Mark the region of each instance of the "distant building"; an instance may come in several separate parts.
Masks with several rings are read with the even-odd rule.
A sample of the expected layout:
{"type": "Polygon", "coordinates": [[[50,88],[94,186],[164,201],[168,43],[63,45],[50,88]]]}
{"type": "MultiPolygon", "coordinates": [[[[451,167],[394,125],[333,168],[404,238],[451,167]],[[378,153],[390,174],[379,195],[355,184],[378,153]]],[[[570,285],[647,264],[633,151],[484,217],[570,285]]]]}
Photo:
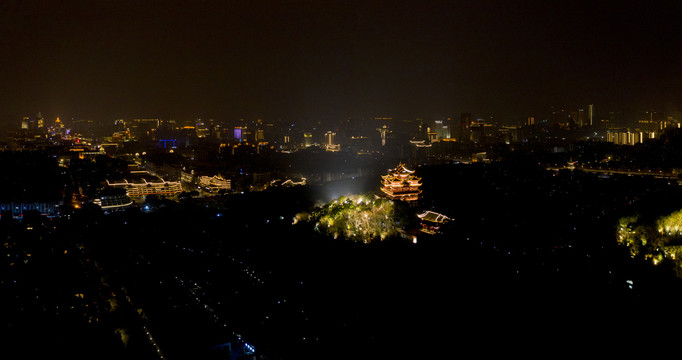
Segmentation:
{"type": "Polygon", "coordinates": [[[257,143],[261,143],[266,142],[265,133],[266,132],[262,129],[257,129],[255,135],[255,142],[257,143]]]}
{"type": "Polygon", "coordinates": [[[445,129],[448,127],[445,127],[443,119],[437,119],[433,121],[433,125],[431,129],[431,131],[436,133],[437,139],[438,140],[446,138],[445,129]]]}
{"type": "Polygon", "coordinates": [[[175,195],[182,192],[182,189],[180,181],[168,181],[153,175],[146,171],[131,171],[131,172],[128,178],[112,181],[106,180],[107,186],[115,188],[122,188],[126,190],[126,194],[133,199],[152,194],[159,195],[175,195]]]}
{"type": "Polygon", "coordinates": [[[474,142],[474,143],[478,143],[483,142],[486,137],[490,135],[492,125],[487,123],[484,119],[478,119],[470,124],[470,140],[474,142]]]}
{"type": "Polygon", "coordinates": [[[663,121],[661,114],[655,111],[647,111],[640,114],[638,121],[638,128],[647,131],[656,131],[661,130],[663,121]]]}
{"type": "Polygon", "coordinates": [[[471,113],[462,113],[460,116],[460,123],[457,136],[457,141],[469,141],[471,138],[471,131],[470,129],[472,117],[471,113]]]}
{"type": "Polygon", "coordinates": [[[654,139],[657,137],[657,133],[654,131],[641,131],[619,130],[611,130],[606,132],[606,141],[618,145],[634,145],[645,141],[650,139],[654,139]]]}
{"type": "Polygon", "coordinates": [[[107,211],[112,211],[124,209],[130,207],[133,203],[132,199],[128,196],[126,191],[122,188],[113,188],[108,191],[106,191],[97,198],[93,200],[93,203],[100,206],[102,210],[107,211]]]}
{"type": "Polygon", "coordinates": [[[395,169],[391,169],[387,175],[382,175],[382,184],[381,191],[389,198],[393,200],[398,200],[410,202],[417,201],[421,192],[421,178],[414,176],[414,171],[407,169],[401,162],[395,169]]]}
{"type": "Polygon", "coordinates": [[[313,137],[312,133],[305,133],[303,134],[304,140],[303,142],[304,146],[305,147],[309,147],[313,145],[313,137]]]}
{"type": "Polygon", "coordinates": [[[7,214],[11,214],[12,217],[17,218],[21,218],[26,211],[38,211],[42,216],[53,217],[58,214],[58,208],[62,203],[54,201],[52,202],[47,202],[12,202],[0,203],[0,213],[7,214]]]}
{"type": "Polygon", "coordinates": [[[498,128],[498,134],[501,138],[506,144],[518,143],[520,140],[520,127],[511,125],[513,126],[502,126],[498,128]]]}
{"type": "Polygon", "coordinates": [[[433,131],[432,132],[430,128],[427,128],[427,139],[429,143],[434,143],[439,141],[440,140],[439,136],[437,132],[433,131]]]}
{"type": "Polygon", "coordinates": [[[199,176],[199,185],[204,188],[208,189],[211,192],[217,192],[221,190],[225,190],[227,191],[231,190],[231,179],[226,179],[219,175],[215,175],[211,177],[209,176],[199,176]]]}
{"type": "Polygon", "coordinates": [[[339,150],[339,146],[336,142],[336,133],[329,131],[325,133],[325,146],[327,150],[331,151],[335,151],[339,150]]]}
{"type": "Polygon", "coordinates": [[[254,184],[264,184],[270,181],[271,173],[266,171],[264,172],[254,172],[253,175],[253,180],[254,184]]]}
{"type": "Polygon", "coordinates": [[[130,134],[133,139],[156,139],[155,132],[159,129],[160,120],[155,118],[145,118],[141,119],[133,119],[132,121],[128,121],[125,125],[130,134]]]}
{"type": "Polygon", "coordinates": [[[386,124],[382,126],[383,127],[376,129],[380,132],[381,144],[382,147],[387,145],[386,144],[387,134],[390,132],[386,124]]]}
{"type": "Polygon", "coordinates": [[[199,138],[208,138],[214,129],[211,125],[207,124],[202,120],[201,119],[197,119],[195,126],[196,136],[199,138]]]}

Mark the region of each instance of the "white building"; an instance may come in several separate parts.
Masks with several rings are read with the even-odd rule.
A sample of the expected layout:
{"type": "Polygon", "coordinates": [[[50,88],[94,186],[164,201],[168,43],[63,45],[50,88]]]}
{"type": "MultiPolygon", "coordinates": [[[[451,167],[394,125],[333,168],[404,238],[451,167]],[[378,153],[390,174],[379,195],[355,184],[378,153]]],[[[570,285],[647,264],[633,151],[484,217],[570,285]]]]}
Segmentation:
{"type": "Polygon", "coordinates": [[[206,188],[213,192],[216,192],[220,190],[227,190],[227,191],[231,190],[231,179],[225,179],[219,175],[215,175],[211,177],[207,176],[203,176],[199,177],[199,185],[204,188],[206,188]]]}
{"type": "Polygon", "coordinates": [[[146,171],[131,171],[129,178],[125,179],[112,181],[106,180],[108,186],[116,188],[124,188],[128,196],[132,198],[139,198],[150,194],[163,195],[175,195],[182,192],[182,189],[180,181],[166,181],[159,177],[150,174],[146,171]]]}

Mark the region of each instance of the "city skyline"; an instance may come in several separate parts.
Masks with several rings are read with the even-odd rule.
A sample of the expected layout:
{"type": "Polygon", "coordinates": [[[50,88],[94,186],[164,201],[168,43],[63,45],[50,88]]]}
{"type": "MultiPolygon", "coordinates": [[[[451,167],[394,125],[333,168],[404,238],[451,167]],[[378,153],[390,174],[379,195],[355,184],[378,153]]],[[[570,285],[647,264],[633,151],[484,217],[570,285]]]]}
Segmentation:
{"type": "Polygon", "coordinates": [[[0,45],[6,50],[1,57],[3,97],[0,101],[0,123],[6,127],[40,110],[47,118],[111,120],[119,118],[158,117],[168,119],[303,118],[334,122],[347,117],[392,116],[398,118],[440,118],[468,112],[504,123],[517,123],[532,115],[539,119],[552,107],[578,107],[596,104],[596,111],[619,111],[632,118],[640,111],[678,112],[682,97],[676,83],[680,70],[679,30],[673,17],[681,10],[678,3],[626,4],[615,2],[525,3],[521,5],[492,1],[471,4],[449,1],[391,3],[382,1],[350,2],[331,1],[221,2],[87,2],[50,3],[30,2],[6,3],[0,13],[0,45]]]}
{"type": "Polygon", "coordinates": [[[0,298],[4,352],[28,358],[123,359],[316,359],[439,358],[456,353],[547,355],[558,349],[632,351],[632,333],[649,352],[662,342],[657,330],[667,330],[671,311],[682,299],[682,124],[680,2],[553,1],[277,0],[72,0],[66,1],[5,0],[0,3],[0,298]]]}

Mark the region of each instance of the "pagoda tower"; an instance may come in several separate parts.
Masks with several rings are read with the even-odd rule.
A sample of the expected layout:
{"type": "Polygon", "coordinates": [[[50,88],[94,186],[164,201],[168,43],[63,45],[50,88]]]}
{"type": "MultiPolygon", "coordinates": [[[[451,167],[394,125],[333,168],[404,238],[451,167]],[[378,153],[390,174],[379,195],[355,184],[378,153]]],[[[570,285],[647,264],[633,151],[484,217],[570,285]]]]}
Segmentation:
{"type": "Polygon", "coordinates": [[[382,184],[381,191],[389,198],[393,200],[398,200],[410,202],[414,202],[418,200],[421,192],[419,188],[421,185],[421,178],[415,176],[414,171],[406,168],[401,162],[395,169],[390,169],[388,175],[382,175],[382,184]]]}

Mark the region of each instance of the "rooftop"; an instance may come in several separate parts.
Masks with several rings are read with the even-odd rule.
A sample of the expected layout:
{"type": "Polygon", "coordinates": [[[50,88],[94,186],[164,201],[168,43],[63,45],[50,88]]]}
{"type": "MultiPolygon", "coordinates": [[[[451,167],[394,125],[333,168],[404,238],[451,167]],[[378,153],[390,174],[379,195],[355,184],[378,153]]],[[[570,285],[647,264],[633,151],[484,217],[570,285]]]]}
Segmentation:
{"type": "Polygon", "coordinates": [[[430,221],[428,222],[442,223],[446,222],[450,220],[450,218],[442,214],[430,211],[426,211],[426,212],[417,215],[421,220],[430,221]]]}

